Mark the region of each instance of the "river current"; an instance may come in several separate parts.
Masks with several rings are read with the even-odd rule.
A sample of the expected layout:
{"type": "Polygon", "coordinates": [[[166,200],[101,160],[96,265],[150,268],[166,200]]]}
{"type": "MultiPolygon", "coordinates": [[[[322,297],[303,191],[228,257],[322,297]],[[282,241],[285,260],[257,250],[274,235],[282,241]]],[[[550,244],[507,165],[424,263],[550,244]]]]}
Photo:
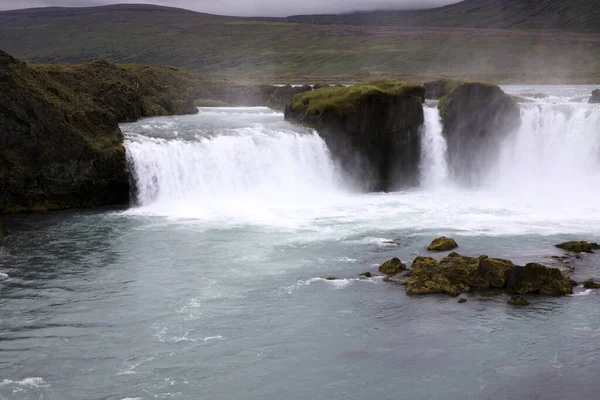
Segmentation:
{"type": "MultiPolygon", "coordinates": [[[[345,399],[551,399],[596,398],[600,388],[600,292],[578,288],[567,298],[529,297],[531,306],[517,309],[506,304],[506,295],[469,294],[466,305],[446,296],[407,297],[402,287],[386,283],[379,277],[360,279],[356,276],[395,256],[409,264],[417,255],[429,255],[425,248],[433,238],[446,234],[458,240],[460,254],[505,257],[518,263],[539,262],[554,265],[562,252],[553,246],[565,240],[600,240],[600,106],[584,103],[592,87],[567,86],[559,87],[505,87],[508,92],[521,96],[545,92],[521,106],[522,126],[504,140],[497,163],[488,171],[481,171],[478,186],[462,187],[450,180],[438,111],[431,104],[425,107],[420,188],[394,193],[358,193],[336,169],[325,144],[315,132],[285,122],[281,113],[264,108],[203,108],[198,115],[147,119],[122,126],[136,191],[136,203],[125,209],[101,209],[9,216],[3,219],[10,232],[0,243],[0,271],[9,277],[0,282],[0,399],[345,399]]],[[[600,253],[573,260],[575,279],[600,278],[600,253]]]]}

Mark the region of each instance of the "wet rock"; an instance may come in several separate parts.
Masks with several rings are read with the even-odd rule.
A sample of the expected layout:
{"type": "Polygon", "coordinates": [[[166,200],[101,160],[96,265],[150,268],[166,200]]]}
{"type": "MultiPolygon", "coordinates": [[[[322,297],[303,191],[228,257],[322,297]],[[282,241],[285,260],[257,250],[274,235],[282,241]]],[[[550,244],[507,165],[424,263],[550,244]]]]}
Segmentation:
{"type": "Polygon", "coordinates": [[[378,81],[347,87],[332,87],[300,94],[294,98],[284,111],[286,120],[314,128],[325,141],[333,157],[337,167],[358,187],[366,191],[388,191],[403,187],[416,185],[419,180],[419,168],[421,156],[421,128],[424,122],[423,101],[425,88],[400,81],[378,81]]]}
{"type": "Polygon", "coordinates": [[[379,267],[379,271],[384,274],[388,276],[392,276],[404,271],[407,269],[405,264],[401,262],[398,258],[394,258],[384,263],[379,267]]]}
{"type": "Polygon", "coordinates": [[[455,249],[459,247],[455,240],[451,238],[444,237],[440,237],[432,241],[432,243],[428,246],[427,251],[434,251],[438,252],[449,251],[455,249]]]}
{"type": "Polygon", "coordinates": [[[600,289],[600,283],[597,283],[592,280],[589,280],[585,282],[584,281],[583,285],[585,289],[600,289]]]}
{"type": "Polygon", "coordinates": [[[466,303],[468,300],[466,298],[462,298],[458,300],[458,303],[463,304],[461,303],[466,303]]]}
{"type": "Polygon", "coordinates": [[[369,272],[365,272],[358,275],[361,277],[371,278],[372,276],[373,275],[369,272]]]}
{"type": "Polygon", "coordinates": [[[527,306],[530,304],[526,299],[521,296],[513,296],[508,302],[508,304],[515,306],[527,306]]]}
{"type": "Polygon", "coordinates": [[[333,281],[338,279],[337,277],[333,276],[327,276],[323,279],[330,281],[333,281]]]}
{"type": "Polygon", "coordinates": [[[594,249],[599,249],[600,247],[598,244],[584,241],[570,241],[572,242],[567,242],[555,245],[556,247],[570,252],[581,253],[583,252],[588,253],[592,253],[594,249]]]}
{"type": "Polygon", "coordinates": [[[540,264],[534,263],[530,263],[524,267],[516,266],[507,271],[506,280],[506,290],[513,293],[520,294],[535,293],[554,296],[563,296],[573,293],[573,287],[570,279],[564,275],[558,268],[550,268],[540,264]]]}
{"type": "Polygon", "coordinates": [[[440,80],[430,81],[424,83],[426,99],[437,100],[447,95],[459,85],[463,82],[457,80],[443,79],[438,79],[440,80]]]}
{"type": "Polygon", "coordinates": [[[438,106],[443,126],[443,133],[447,142],[448,162],[451,176],[456,180],[464,184],[471,185],[480,183],[482,178],[481,171],[487,171],[497,160],[502,143],[506,136],[520,125],[521,119],[519,106],[513,97],[505,93],[496,85],[481,83],[463,82],[454,86],[450,92],[440,99],[438,106]]]}
{"type": "Polygon", "coordinates": [[[592,92],[592,96],[590,97],[589,102],[591,104],[599,104],[600,102],[600,89],[597,89],[592,92]]]}
{"type": "Polygon", "coordinates": [[[387,276],[384,280],[385,282],[394,283],[400,285],[406,285],[410,281],[413,276],[412,271],[410,270],[406,270],[404,271],[399,273],[392,276],[387,276]]]}
{"type": "Polygon", "coordinates": [[[476,258],[462,256],[456,253],[452,253],[439,262],[429,257],[417,257],[412,265],[413,278],[408,282],[406,290],[407,294],[423,294],[444,293],[454,296],[475,289],[503,288],[506,283],[506,273],[514,268],[514,264],[508,260],[496,259],[483,256],[476,258]]]}
{"type": "Polygon", "coordinates": [[[279,109],[283,110],[290,102],[296,95],[306,92],[312,91],[312,87],[309,85],[304,85],[300,87],[295,87],[288,84],[284,86],[276,88],[273,92],[269,98],[266,103],[267,106],[274,109],[279,109]]]}

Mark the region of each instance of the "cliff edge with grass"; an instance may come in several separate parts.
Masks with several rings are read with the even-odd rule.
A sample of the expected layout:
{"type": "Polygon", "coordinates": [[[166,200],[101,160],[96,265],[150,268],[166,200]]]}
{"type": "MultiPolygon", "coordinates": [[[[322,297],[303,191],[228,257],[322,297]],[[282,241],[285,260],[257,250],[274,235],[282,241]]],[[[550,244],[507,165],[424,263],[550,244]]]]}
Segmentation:
{"type": "Polygon", "coordinates": [[[369,191],[386,191],[417,184],[421,144],[420,129],[424,122],[424,117],[422,105],[425,95],[424,87],[400,81],[379,81],[348,87],[330,87],[311,91],[295,96],[285,109],[285,119],[315,129],[325,141],[338,167],[353,180],[358,188],[369,191]]]}

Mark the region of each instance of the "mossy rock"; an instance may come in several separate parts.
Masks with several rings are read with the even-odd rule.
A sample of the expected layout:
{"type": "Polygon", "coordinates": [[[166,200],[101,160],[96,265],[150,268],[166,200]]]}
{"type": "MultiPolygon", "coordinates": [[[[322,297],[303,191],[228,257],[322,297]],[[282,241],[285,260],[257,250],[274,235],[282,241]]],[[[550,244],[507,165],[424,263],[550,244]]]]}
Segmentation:
{"type": "Polygon", "coordinates": [[[406,265],[397,258],[394,258],[384,263],[379,267],[379,271],[384,274],[388,276],[392,276],[404,271],[407,269],[406,265]]]}
{"type": "Polygon", "coordinates": [[[427,250],[430,251],[440,252],[453,250],[459,247],[455,240],[451,238],[444,237],[440,237],[432,241],[432,243],[428,246],[427,250]]]}
{"type": "Polygon", "coordinates": [[[461,304],[466,303],[468,300],[466,298],[462,298],[458,300],[458,303],[461,304]]]}
{"type": "Polygon", "coordinates": [[[571,279],[567,278],[558,268],[550,268],[537,263],[531,263],[523,267],[518,266],[513,268],[507,278],[506,290],[518,294],[525,294],[529,293],[556,296],[562,296],[574,293],[571,279]]]}
{"type": "Polygon", "coordinates": [[[556,245],[556,247],[562,249],[566,251],[578,253],[592,253],[594,249],[600,248],[599,244],[592,243],[585,241],[570,241],[572,242],[567,242],[556,245]]]}
{"type": "Polygon", "coordinates": [[[372,96],[381,94],[395,97],[400,96],[414,97],[422,103],[424,99],[425,93],[423,86],[411,84],[403,81],[385,80],[344,87],[328,87],[306,92],[298,95],[292,99],[291,106],[296,114],[301,114],[307,120],[324,115],[328,111],[334,111],[337,115],[342,116],[356,112],[359,104],[366,99],[372,96]]]}
{"type": "Polygon", "coordinates": [[[506,283],[506,275],[515,266],[511,261],[483,256],[476,258],[462,256],[457,253],[453,253],[439,261],[429,257],[417,257],[412,264],[413,279],[408,282],[407,289],[407,294],[421,294],[444,293],[454,296],[475,289],[503,288],[506,283]]]}
{"type": "Polygon", "coordinates": [[[530,305],[529,301],[528,301],[524,298],[521,296],[513,296],[508,302],[508,304],[519,307],[526,306],[530,305]]]}
{"type": "Polygon", "coordinates": [[[360,274],[359,273],[359,277],[371,278],[372,276],[373,275],[369,272],[365,272],[360,274]]]}
{"type": "Polygon", "coordinates": [[[592,280],[589,280],[585,282],[584,281],[583,285],[585,289],[600,289],[600,283],[597,283],[592,280]]]}

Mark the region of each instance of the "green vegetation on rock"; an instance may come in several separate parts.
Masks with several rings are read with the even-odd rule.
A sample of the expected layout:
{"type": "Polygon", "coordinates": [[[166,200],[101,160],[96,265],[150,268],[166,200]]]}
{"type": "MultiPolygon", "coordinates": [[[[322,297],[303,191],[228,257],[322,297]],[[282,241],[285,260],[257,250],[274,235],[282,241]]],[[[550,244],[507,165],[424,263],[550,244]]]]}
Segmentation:
{"type": "Polygon", "coordinates": [[[593,280],[589,280],[585,282],[584,281],[583,285],[585,289],[600,289],[600,283],[594,282],[593,280]]]}
{"type": "Polygon", "coordinates": [[[466,303],[468,300],[466,298],[462,298],[458,300],[458,303],[461,304],[466,303]]]}
{"type": "Polygon", "coordinates": [[[379,267],[379,271],[384,274],[390,276],[395,275],[406,270],[407,269],[405,264],[401,262],[398,258],[394,258],[384,263],[379,267]]]}
{"type": "Polygon", "coordinates": [[[291,107],[295,110],[296,113],[304,116],[306,120],[323,115],[328,111],[332,111],[341,116],[357,112],[358,105],[370,97],[378,95],[393,96],[391,97],[405,96],[413,98],[417,101],[423,102],[424,98],[424,90],[422,86],[412,84],[402,81],[376,81],[364,84],[360,84],[347,87],[331,87],[315,90],[298,95],[292,99],[291,107]]]}
{"type": "Polygon", "coordinates": [[[570,241],[572,242],[567,242],[555,245],[556,247],[570,252],[581,253],[583,252],[588,253],[592,253],[594,249],[600,248],[597,244],[584,241],[570,241]]]}
{"type": "Polygon", "coordinates": [[[453,250],[459,247],[455,240],[451,238],[444,237],[440,237],[432,241],[432,243],[428,246],[427,250],[430,251],[440,252],[453,250]]]}

